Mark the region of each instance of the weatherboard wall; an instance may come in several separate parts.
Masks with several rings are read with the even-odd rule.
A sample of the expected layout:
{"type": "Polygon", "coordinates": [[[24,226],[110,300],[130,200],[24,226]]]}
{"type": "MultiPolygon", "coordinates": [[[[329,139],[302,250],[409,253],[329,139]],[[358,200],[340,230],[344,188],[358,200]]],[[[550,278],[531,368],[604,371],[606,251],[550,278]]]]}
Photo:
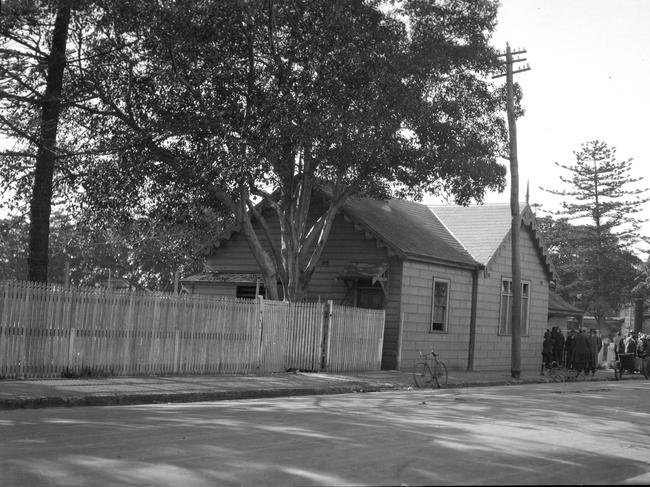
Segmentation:
{"type": "MultiPolygon", "coordinates": [[[[480,273],[478,288],[478,306],[474,363],[474,370],[510,370],[512,339],[511,335],[499,335],[499,319],[502,278],[511,278],[512,245],[507,237],[495,254],[485,272],[480,273]]],[[[542,257],[529,227],[522,226],[520,235],[521,279],[530,283],[530,297],[528,333],[521,336],[521,369],[528,372],[538,370],[541,362],[543,335],[548,326],[548,278],[542,257]]]]}
{"type": "Polygon", "coordinates": [[[401,290],[402,333],[402,370],[409,370],[419,359],[419,351],[428,352],[433,347],[451,369],[465,369],[467,365],[472,288],[472,272],[469,270],[428,263],[413,261],[405,261],[403,267],[401,290]],[[448,325],[446,331],[431,331],[433,295],[433,278],[448,280],[450,284],[449,293],[448,325]]]}
{"type": "MultiPolygon", "coordinates": [[[[418,350],[429,351],[433,346],[451,370],[462,370],[468,366],[472,293],[472,271],[462,269],[407,260],[403,265],[401,297],[402,324],[402,370],[408,370],[419,358],[418,350]],[[447,331],[431,331],[433,278],[448,279],[450,283],[450,295],[447,331]]],[[[511,278],[511,245],[508,237],[497,251],[485,272],[479,272],[473,371],[497,371],[510,370],[512,336],[499,334],[499,319],[502,277],[511,278]]],[[[530,282],[529,332],[522,336],[522,371],[533,371],[539,368],[543,334],[547,327],[548,299],[548,277],[532,233],[526,226],[521,229],[521,279],[530,282]]]]}
{"type": "MultiPolygon", "coordinates": [[[[389,262],[388,249],[380,244],[375,238],[339,213],[336,218],[329,238],[318,265],[311,279],[308,290],[308,300],[317,301],[333,300],[337,304],[344,303],[347,291],[345,284],[339,277],[346,265],[352,262],[378,264],[389,262]]],[[[233,233],[229,239],[222,242],[206,259],[206,271],[259,273],[260,269],[252,254],[246,241],[241,233],[233,233]]],[[[214,285],[196,285],[197,292],[214,294],[232,294],[236,284],[215,283],[214,285]]],[[[279,224],[276,219],[268,217],[267,222],[272,234],[279,244],[280,238],[279,224]]],[[[254,227],[259,235],[259,224],[254,223],[254,227]]],[[[319,212],[322,208],[316,207],[314,213],[319,212]]]]}

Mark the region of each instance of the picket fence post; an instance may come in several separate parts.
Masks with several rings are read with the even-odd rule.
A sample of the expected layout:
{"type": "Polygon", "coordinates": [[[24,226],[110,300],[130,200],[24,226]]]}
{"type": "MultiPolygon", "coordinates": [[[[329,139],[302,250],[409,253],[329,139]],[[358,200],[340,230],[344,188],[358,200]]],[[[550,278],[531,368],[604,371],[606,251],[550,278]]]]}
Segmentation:
{"type": "Polygon", "coordinates": [[[73,370],[74,345],[76,333],[76,329],[74,328],[70,328],[70,332],[68,348],[68,362],[67,366],[69,371],[73,370]]]}
{"type": "Polygon", "coordinates": [[[396,370],[401,370],[402,350],[403,329],[404,323],[404,314],[403,310],[400,314],[400,319],[398,324],[397,345],[396,368],[396,370]]]}
{"type": "Polygon", "coordinates": [[[257,367],[260,372],[262,370],[263,358],[263,344],[264,338],[263,334],[264,322],[263,315],[264,317],[264,299],[262,295],[257,295],[258,311],[258,323],[259,335],[258,358],[258,363],[257,367]]]}
{"type": "Polygon", "coordinates": [[[176,329],[174,333],[174,355],[173,370],[174,374],[178,374],[180,367],[180,330],[176,329]]]}
{"type": "Polygon", "coordinates": [[[326,371],[329,365],[330,357],[331,335],[332,329],[333,300],[328,300],[325,306],[324,312],[323,329],[322,357],[321,364],[321,370],[326,371]]]}
{"type": "Polygon", "coordinates": [[[2,312],[0,315],[0,375],[4,375],[7,367],[9,365],[6,359],[8,348],[6,344],[8,341],[7,336],[9,328],[9,294],[10,290],[8,284],[2,284],[2,293],[0,296],[3,300],[2,308],[2,312]]]}

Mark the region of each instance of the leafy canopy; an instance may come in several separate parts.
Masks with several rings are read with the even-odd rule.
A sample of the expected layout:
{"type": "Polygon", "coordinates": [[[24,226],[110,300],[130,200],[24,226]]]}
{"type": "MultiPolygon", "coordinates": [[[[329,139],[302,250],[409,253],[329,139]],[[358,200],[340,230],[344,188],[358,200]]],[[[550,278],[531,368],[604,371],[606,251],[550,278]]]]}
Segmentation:
{"type": "Polygon", "coordinates": [[[309,152],[313,177],[354,187],[359,191],[386,196],[394,186],[400,194],[418,194],[424,191],[450,190],[461,202],[482,198],[486,188],[502,189],[505,170],[497,161],[505,133],[500,113],[502,100],[486,79],[496,68],[496,57],[487,42],[495,21],[495,2],[404,2],[403,8],[392,15],[380,9],[380,2],[269,2],[262,4],[239,2],[118,2],[99,22],[103,34],[92,48],[97,52],[113,52],[96,65],[78,66],[87,89],[98,94],[92,108],[102,116],[109,138],[131,138],[139,166],[147,159],[175,158],[171,171],[183,173],[193,185],[232,190],[244,181],[264,187],[284,189],[305,166],[295,162],[309,152]]]}
{"type": "Polygon", "coordinates": [[[83,158],[69,170],[82,204],[99,212],[128,211],[132,216],[191,198],[196,204],[227,212],[239,225],[270,284],[276,277],[287,287],[305,288],[326,240],[335,214],[349,195],[420,197],[423,192],[451,194],[460,204],[482,199],[487,189],[503,190],[506,169],[498,162],[506,142],[503,92],[492,85],[491,78],[499,69],[496,53],[488,44],[496,22],[497,2],[485,0],[323,1],[210,2],[202,1],[117,0],[97,2],[78,16],[81,27],[73,31],[79,54],[71,56],[67,68],[69,97],[65,112],[67,127],[83,127],[83,158]],[[280,223],[281,241],[277,246],[268,233],[252,226],[252,217],[266,229],[265,216],[252,210],[260,198],[267,203],[280,223]],[[310,215],[312,189],[326,182],[333,199],[323,215],[310,215]]]}

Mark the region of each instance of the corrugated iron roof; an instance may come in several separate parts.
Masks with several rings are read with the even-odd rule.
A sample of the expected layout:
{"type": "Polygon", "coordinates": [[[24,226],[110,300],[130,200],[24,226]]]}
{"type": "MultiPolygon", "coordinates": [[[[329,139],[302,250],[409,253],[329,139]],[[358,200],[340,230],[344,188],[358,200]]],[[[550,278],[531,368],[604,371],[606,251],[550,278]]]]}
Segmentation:
{"type": "MultiPolygon", "coordinates": [[[[510,203],[499,203],[467,206],[449,205],[429,205],[429,209],[436,214],[448,230],[476,260],[487,267],[510,234],[512,223],[510,203]]],[[[555,271],[537,232],[537,224],[533,213],[528,203],[520,203],[520,212],[523,224],[532,229],[540,256],[544,261],[547,270],[550,275],[554,275],[555,271]]]]}
{"type": "Polygon", "coordinates": [[[447,262],[467,267],[476,267],[477,263],[472,257],[448,231],[435,214],[430,211],[427,206],[420,203],[396,199],[385,201],[369,198],[350,198],[344,205],[343,210],[350,218],[370,231],[374,237],[383,242],[400,255],[405,257],[447,262]]]}
{"type": "MultiPolygon", "coordinates": [[[[418,202],[396,199],[385,201],[372,198],[350,197],[343,206],[342,210],[345,215],[402,258],[418,259],[446,263],[468,268],[483,267],[487,266],[509,234],[511,226],[510,203],[466,206],[452,205],[426,205],[418,202]]],[[[521,203],[523,223],[530,225],[535,233],[541,257],[545,260],[548,272],[552,275],[554,271],[536,232],[534,216],[528,204],[521,203]]],[[[321,188],[322,193],[327,197],[329,193],[321,188]]],[[[237,232],[237,228],[233,227],[232,231],[237,232]]]]}
{"type": "Polygon", "coordinates": [[[451,233],[467,250],[478,262],[487,265],[492,257],[501,245],[511,228],[510,204],[485,204],[483,205],[464,206],[452,205],[429,205],[430,210],[437,215],[451,233]]]}

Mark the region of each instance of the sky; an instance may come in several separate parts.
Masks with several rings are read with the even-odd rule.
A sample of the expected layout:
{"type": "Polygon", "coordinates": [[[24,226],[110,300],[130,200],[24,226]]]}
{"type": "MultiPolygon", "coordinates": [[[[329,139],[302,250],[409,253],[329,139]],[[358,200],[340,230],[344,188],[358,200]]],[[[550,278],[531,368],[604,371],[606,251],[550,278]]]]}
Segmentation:
{"type": "MultiPolygon", "coordinates": [[[[583,142],[599,140],[617,148],[617,160],[632,159],[632,175],[646,178],[634,187],[650,187],[650,135],[646,121],[650,114],[650,28],[650,0],[501,0],[496,31],[493,37],[493,45],[505,51],[507,41],[512,48],[524,48],[531,70],[515,75],[515,80],[522,86],[525,115],[517,121],[517,138],[521,202],[525,198],[526,184],[529,180],[531,203],[542,203],[544,208],[553,209],[558,205],[559,198],[540,190],[540,186],[555,189],[569,188],[559,180],[559,175],[570,176],[567,171],[555,166],[555,162],[567,164],[575,161],[574,151],[578,151],[583,142]]],[[[485,202],[509,202],[510,184],[505,193],[487,195],[485,202]]],[[[639,218],[650,219],[650,203],[648,203],[639,218]]],[[[643,233],[650,237],[650,223],[644,223],[643,233]]]]}

